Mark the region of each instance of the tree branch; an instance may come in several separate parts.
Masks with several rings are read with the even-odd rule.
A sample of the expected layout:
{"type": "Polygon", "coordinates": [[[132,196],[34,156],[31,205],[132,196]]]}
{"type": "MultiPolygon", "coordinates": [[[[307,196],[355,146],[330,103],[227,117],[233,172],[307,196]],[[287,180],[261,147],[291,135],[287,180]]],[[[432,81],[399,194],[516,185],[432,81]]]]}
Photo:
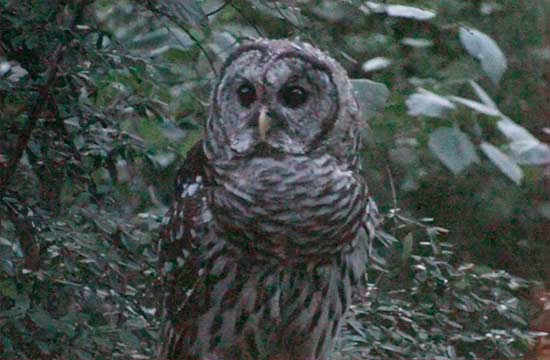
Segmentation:
{"type": "Polygon", "coordinates": [[[0,177],[0,195],[3,194],[11,178],[14,174],[19,163],[20,159],[27,148],[27,146],[40,115],[49,101],[50,91],[56,78],[57,70],[58,65],[62,58],[63,45],[59,44],[53,53],[48,70],[47,79],[44,85],[40,86],[38,90],[38,97],[30,107],[27,123],[19,135],[13,153],[9,159],[6,169],[2,177],[0,177]]]}
{"type": "MultiPolygon", "coordinates": [[[[26,150],[31,136],[41,114],[50,101],[51,91],[56,79],[58,71],[58,67],[62,60],[65,47],[64,42],[58,44],[51,57],[48,61],[49,64],[47,70],[46,80],[44,84],[38,88],[38,95],[34,103],[29,106],[28,120],[18,137],[14,150],[8,161],[5,171],[0,177],[0,197],[4,194],[8,184],[12,177],[15,173],[18,165],[23,154],[26,150]]],[[[94,0],[83,0],[78,3],[69,27],[72,32],[77,26],[83,15],[85,7],[90,4],[94,0]]],[[[7,45],[4,43],[3,48],[7,45]]]]}
{"type": "Polygon", "coordinates": [[[200,41],[179,19],[175,16],[159,8],[156,3],[150,0],[144,2],[146,8],[155,14],[163,16],[175,24],[179,26],[180,29],[186,33],[204,55],[209,64],[210,68],[216,76],[217,72],[213,60],[209,54],[200,41]]]}
{"type": "Polygon", "coordinates": [[[232,4],[230,3],[234,0],[226,0],[228,1],[224,1],[223,5],[222,5],[216,9],[215,9],[208,13],[206,15],[207,18],[214,15],[224,9],[227,5],[232,4]]]}

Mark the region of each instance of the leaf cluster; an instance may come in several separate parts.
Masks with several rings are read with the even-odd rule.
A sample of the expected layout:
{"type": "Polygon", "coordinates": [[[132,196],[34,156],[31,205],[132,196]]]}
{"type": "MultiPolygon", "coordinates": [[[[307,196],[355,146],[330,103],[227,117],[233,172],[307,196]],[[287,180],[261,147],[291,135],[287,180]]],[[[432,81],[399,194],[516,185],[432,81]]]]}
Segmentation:
{"type": "Polygon", "coordinates": [[[388,214],[386,227],[390,232],[380,231],[372,250],[368,289],[363,300],[352,307],[342,339],[338,359],[479,359],[495,358],[504,359],[516,359],[527,349],[531,336],[527,329],[527,308],[521,300],[532,284],[525,280],[501,271],[496,271],[486,266],[469,263],[457,263],[452,244],[441,240],[449,231],[430,224],[431,219],[420,221],[404,217],[398,210],[388,214]]]}

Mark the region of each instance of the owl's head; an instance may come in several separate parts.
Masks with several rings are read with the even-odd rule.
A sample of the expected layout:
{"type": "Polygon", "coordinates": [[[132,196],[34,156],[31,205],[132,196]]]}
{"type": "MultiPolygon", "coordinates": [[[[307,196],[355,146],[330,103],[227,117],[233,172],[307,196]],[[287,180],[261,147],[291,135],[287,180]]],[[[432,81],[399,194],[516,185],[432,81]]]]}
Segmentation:
{"type": "Polygon", "coordinates": [[[351,84],[344,69],[333,59],[310,44],[293,42],[286,40],[267,40],[263,39],[238,47],[228,58],[223,66],[212,96],[212,107],[205,131],[205,151],[211,161],[221,161],[250,156],[304,155],[318,151],[332,154],[340,163],[354,163],[359,140],[358,107],[353,94],[351,84]]]}

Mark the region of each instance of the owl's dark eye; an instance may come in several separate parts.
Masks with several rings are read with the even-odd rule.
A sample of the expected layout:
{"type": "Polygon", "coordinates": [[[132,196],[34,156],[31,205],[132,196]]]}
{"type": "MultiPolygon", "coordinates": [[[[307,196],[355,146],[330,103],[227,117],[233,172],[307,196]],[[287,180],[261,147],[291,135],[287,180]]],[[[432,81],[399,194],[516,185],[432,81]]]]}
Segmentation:
{"type": "Polygon", "coordinates": [[[286,107],[293,108],[297,108],[304,104],[307,100],[309,95],[307,91],[301,87],[297,86],[290,86],[282,89],[280,94],[283,103],[286,107]]]}
{"type": "Polygon", "coordinates": [[[245,107],[249,107],[256,99],[256,93],[255,89],[253,85],[249,83],[246,83],[242,85],[237,89],[237,93],[238,99],[240,104],[245,107]]]}

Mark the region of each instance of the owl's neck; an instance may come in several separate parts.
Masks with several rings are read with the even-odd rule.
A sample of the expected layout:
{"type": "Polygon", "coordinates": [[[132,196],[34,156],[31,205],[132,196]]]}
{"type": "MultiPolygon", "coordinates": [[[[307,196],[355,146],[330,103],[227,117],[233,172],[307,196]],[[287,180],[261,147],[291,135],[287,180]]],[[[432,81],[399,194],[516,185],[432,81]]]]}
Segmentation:
{"type": "Polygon", "coordinates": [[[209,201],[216,223],[229,234],[227,240],[237,247],[267,256],[299,261],[303,259],[328,257],[339,252],[344,246],[354,241],[364,220],[366,201],[366,187],[362,178],[348,170],[342,170],[331,156],[325,154],[315,157],[308,156],[262,157],[226,161],[222,164],[213,162],[212,167],[212,176],[217,186],[212,187],[209,196],[209,201]]]}

